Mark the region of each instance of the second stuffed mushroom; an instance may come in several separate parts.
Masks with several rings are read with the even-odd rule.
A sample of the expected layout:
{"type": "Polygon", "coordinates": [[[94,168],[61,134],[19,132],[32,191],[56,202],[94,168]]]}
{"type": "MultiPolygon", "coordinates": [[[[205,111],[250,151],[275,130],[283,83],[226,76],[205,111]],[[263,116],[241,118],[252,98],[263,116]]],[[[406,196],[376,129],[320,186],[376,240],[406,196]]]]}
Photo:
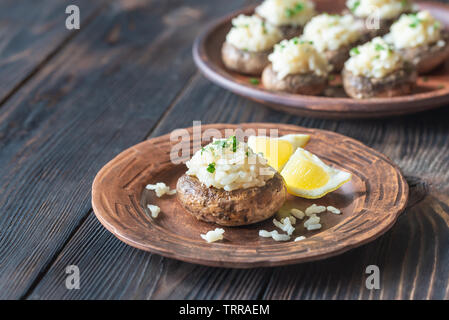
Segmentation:
{"type": "Polygon", "coordinates": [[[412,90],[416,83],[417,73],[414,66],[402,58],[398,53],[394,51],[384,39],[378,37],[363,45],[356,47],[351,50],[351,58],[345,64],[342,74],[344,88],[347,94],[352,98],[361,99],[379,97],[391,97],[409,94],[412,90]]]}
{"type": "Polygon", "coordinates": [[[260,75],[268,63],[268,56],[271,52],[274,45],[281,40],[282,35],[279,29],[266,23],[260,17],[240,15],[232,20],[233,26],[227,35],[222,47],[222,58],[223,62],[228,69],[241,73],[251,75],[260,75]]]}
{"type": "Polygon", "coordinates": [[[327,85],[328,77],[331,67],[323,56],[318,52],[310,41],[305,41],[298,38],[294,38],[289,40],[284,40],[275,46],[273,52],[268,58],[271,63],[264,70],[262,76],[262,82],[265,88],[269,90],[308,95],[317,95],[323,92],[327,85]]]}

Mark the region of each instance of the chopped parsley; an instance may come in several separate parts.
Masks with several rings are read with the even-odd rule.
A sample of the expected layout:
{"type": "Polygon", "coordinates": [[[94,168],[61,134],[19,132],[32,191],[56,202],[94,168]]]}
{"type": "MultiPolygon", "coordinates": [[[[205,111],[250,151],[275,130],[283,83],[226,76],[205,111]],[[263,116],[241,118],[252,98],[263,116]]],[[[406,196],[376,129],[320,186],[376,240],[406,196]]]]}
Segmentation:
{"type": "Polygon", "coordinates": [[[205,148],[203,146],[201,149],[201,156],[205,150],[205,148]]]}
{"type": "Polygon", "coordinates": [[[426,82],[430,79],[426,76],[424,77],[423,78],[423,82],[426,82]]]}
{"type": "Polygon", "coordinates": [[[269,32],[267,30],[265,21],[262,21],[261,23],[263,30],[263,34],[267,34],[269,32]]]}
{"type": "Polygon", "coordinates": [[[235,135],[231,137],[232,139],[232,151],[235,152],[237,151],[237,140],[235,135]]]}
{"type": "Polygon", "coordinates": [[[250,77],[249,82],[254,85],[258,85],[260,82],[260,80],[256,78],[251,78],[250,77]]]}
{"type": "Polygon", "coordinates": [[[246,151],[246,156],[249,157],[249,151],[246,151]]]}
{"type": "Polygon", "coordinates": [[[439,89],[443,89],[444,87],[445,86],[441,84],[436,87],[439,89]]]}
{"type": "Polygon", "coordinates": [[[350,52],[351,55],[356,55],[360,54],[360,52],[358,48],[356,47],[355,47],[351,49],[350,52]]]}
{"type": "Polygon", "coordinates": [[[385,50],[385,47],[377,43],[375,45],[375,50],[378,51],[385,50]]]}
{"type": "Polygon", "coordinates": [[[208,172],[213,173],[215,172],[215,163],[213,162],[208,165],[207,170],[208,172]]]}
{"type": "Polygon", "coordinates": [[[414,28],[416,28],[421,21],[417,16],[416,12],[408,15],[414,20],[410,25],[409,23],[409,27],[414,28]]]}
{"type": "Polygon", "coordinates": [[[355,11],[360,5],[360,1],[355,1],[353,5],[350,9],[352,12],[356,12],[355,11]]]}
{"type": "Polygon", "coordinates": [[[285,11],[286,16],[289,18],[293,17],[295,15],[300,12],[304,9],[304,4],[298,2],[293,8],[287,8],[285,11]]]}

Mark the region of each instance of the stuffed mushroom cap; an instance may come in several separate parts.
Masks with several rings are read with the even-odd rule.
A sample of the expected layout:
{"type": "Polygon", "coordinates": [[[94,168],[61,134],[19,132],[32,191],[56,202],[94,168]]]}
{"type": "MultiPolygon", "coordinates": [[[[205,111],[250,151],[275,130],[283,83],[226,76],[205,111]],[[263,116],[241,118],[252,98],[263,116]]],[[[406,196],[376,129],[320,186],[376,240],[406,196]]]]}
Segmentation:
{"type": "Polygon", "coordinates": [[[413,63],[417,68],[418,73],[425,73],[430,71],[449,58],[449,31],[445,30],[441,22],[437,20],[427,11],[421,11],[414,14],[403,14],[398,21],[392,25],[390,33],[385,37],[405,59],[413,63]]]}
{"type": "Polygon", "coordinates": [[[301,39],[312,41],[317,51],[324,55],[327,60],[332,67],[332,72],[339,72],[343,67],[344,63],[349,57],[349,50],[354,46],[360,42],[361,34],[359,23],[352,15],[347,14],[342,16],[338,15],[324,13],[314,17],[306,25],[301,39]]]}
{"type": "Polygon", "coordinates": [[[227,68],[241,73],[253,75],[260,75],[263,69],[268,63],[268,54],[272,51],[273,45],[283,38],[280,30],[273,26],[266,24],[264,20],[256,16],[240,15],[232,20],[232,27],[227,35],[222,47],[222,60],[227,68]]]}
{"type": "Polygon", "coordinates": [[[284,40],[275,46],[274,52],[269,57],[271,64],[266,67],[262,75],[262,82],[265,88],[270,90],[312,95],[321,93],[325,88],[331,67],[323,56],[315,48],[310,41],[305,41],[298,38],[294,38],[290,40],[284,40]]]}
{"type": "Polygon", "coordinates": [[[411,12],[413,9],[413,4],[411,0],[347,0],[346,5],[350,13],[358,20],[363,42],[368,41],[376,37],[385,35],[389,30],[390,27],[401,14],[411,12]]]}
{"type": "Polygon", "coordinates": [[[227,139],[217,139],[197,152],[187,163],[188,171],[178,180],[177,187],[178,200],[185,209],[198,219],[226,226],[235,226],[253,223],[269,218],[281,207],[285,200],[286,190],[282,177],[272,168],[267,164],[266,160],[259,155],[254,153],[244,142],[238,142],[234,136],[227,139]]]}
{"type": "Polygon", "coordinates": [[[255,10],[255,14],[264,19],[267,23],[275,26],[281,29],[285,39],[290,39],[301,34],[303,26],[316,14],[314,2],[307,0],[264,0],[255,10]]]}
{"type": "Polygon", "coordinates": [[[398,53],[394,51],[391,47],[384,39],[378,37],[363,45],[356,47],[351,50],[351,57],[345,64],[343,71],[343,83],[346,93],[351,97],[360,99],[376,97],[391,97],[410,93],[416,81],[416,71],[413,65],[404,60],[398,53]]]}

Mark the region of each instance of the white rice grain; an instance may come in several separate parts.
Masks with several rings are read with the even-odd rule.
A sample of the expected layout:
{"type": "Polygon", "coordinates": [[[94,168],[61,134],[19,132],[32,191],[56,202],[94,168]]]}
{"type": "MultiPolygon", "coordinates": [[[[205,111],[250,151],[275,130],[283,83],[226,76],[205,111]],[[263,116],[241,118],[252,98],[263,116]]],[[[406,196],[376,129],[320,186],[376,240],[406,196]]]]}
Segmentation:
{"type": "Polygon", "coordinates": [[[149,204],[148,203],[147,208],[150,210],[152,218],[157,218],[160,212],[160,207],[159,207],[155,205],[149,204]]]}
{"type": "Polygon", "coordinates": [[[299,219],[303,219],[305,215],[306,214],[302,211],[298,209],[294,208],[293,207],[290,211],[291,214],[295,217],[299,219]]]}
{"type": "Polygon", "coordinates": [[[320,229],[322,226],[322,225],[318,223],[316,224],[312,224],[307,226],[307,230],[309,231],[316,230],[320,229]]]}
{"type": "Polygon", "coordinates": [[[220,228],[215,228],[217,229],[209,231],[205,234],[201,234],[200,236],[209,243],[224,239],[223,238],[223,233],[225,232],[224,229],[220,228]]]}
{"type": "Polygon", "coordinates": [[[338,209],[332,206],[327,206],[327,211],[328,211],[334,214],[341,214],[341,211],[338,209]]]}
{"type": "Polygon", "coordinates": [[[327,210],[325,206],[317,206],[316,204],[312,204],[312,205],[308,207],[305,211],[305,215],[310,216],[313,214],[321,213],[327,210]]]}

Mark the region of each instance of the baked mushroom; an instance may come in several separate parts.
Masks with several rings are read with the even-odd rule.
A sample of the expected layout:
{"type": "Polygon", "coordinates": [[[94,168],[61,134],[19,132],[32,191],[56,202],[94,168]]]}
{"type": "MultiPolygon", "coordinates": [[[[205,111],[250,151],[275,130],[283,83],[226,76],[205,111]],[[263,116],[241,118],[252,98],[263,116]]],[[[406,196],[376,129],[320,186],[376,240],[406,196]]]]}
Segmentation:
{"type": "Polygon", "coordinates": [[[255,9],[255,13],[266,21],[266,22],[279,28],[282,32],[284,39],[290,39],[301,35],[304,25],[316,14],[315,5],[312,1],[306,0],[266,0],[255,9]]]}
{"type": "Polygon", "coordinates": [[[398,21],[394,23],[391,27],[390,33],[385,36],[386,40],[392,44],[397,51],[407,60],[413,63],[416,67],[418,73],[426,73],[434,69],[449,58],[449,31],[444,29],[440,21],[436,20],[428,11],[422,11],[412,14],[403,14],[398,21]]]}
{"type": "Polygon", "coordinates": [[[177,180],[177,197],[181,205],[197,219],[225,226],[239,226],[258,222],[268,218],[278,211],[285,201],[286,195],[286,189],[281,175],[268,165],[265,159],[251,150],[246,143],[237,141],[236,136],[225,139],[217,139],[197,152],[187,163],[188,171],[177,180]]]}
{"type": "Polygon", "coordinates": [[[271,64],[265,68],[262,74],[262,82],[265,88],[269,90],[308,95],[317,95],[325,90],[328,80],[328,75],[331,67],[326,60],[314,47],[310,41],[305,41],[298,38],[294,38],[290,40],[284,40],[275,46],[273,53],[269,57],[271,64]]]}
{"type": "Polygon", "coordinates": [[[393,22],[397,20],[401,14],[412,12],[413,9],[412,0],[347,0],[346,5],[349,11],[359,22],[359,24],[362,35],[363,42],[368,41],[375,37],[384,35],[389,32],[389,29],[393,22]]]}
{"type": "Polygon", "coordinates": [[[340,72],[343,67],[344,63],[349,57],[349,50],[356,45],[360,41],[361,33],[359,23],[349,14],[343,16],[324,13],[314,17],[306,25],[301,39],[313,41],[314,46],[326,59],[332,67],[332,72],[340,72]]]}
{"type": "Polygon", "coordinates": [[[232,20],[233,26],[227,35],[222,47],[222,60],[227,68],[240,73],[251,75],[260,75],[269,62],[267,57],[271,52],[273,47],[282,37],[281,32],[277,28],[267,24],[260,17],[240,15],[232,20]]]}
{"type": "Polygon", "coordinates": [[[371,41],[361,46],[353,48],[350,53],[351,57],[345,64],[342,74],[343,84],[345,91],[349,96],[357,99],[361,99],[377,97],[391,97],[409,94],[415,86],[417,75],[415,67],[410,63],[404,60],[398,53],[394,51],[384,39],[377,37],[371,41]]]}

